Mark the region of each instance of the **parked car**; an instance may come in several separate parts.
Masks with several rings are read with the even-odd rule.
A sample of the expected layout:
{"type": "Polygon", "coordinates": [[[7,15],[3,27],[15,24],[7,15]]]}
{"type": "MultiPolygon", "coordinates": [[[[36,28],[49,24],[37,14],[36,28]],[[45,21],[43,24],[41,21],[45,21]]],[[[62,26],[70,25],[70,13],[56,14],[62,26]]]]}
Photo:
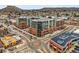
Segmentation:
{"type": "Polygon", "coordinates": [[[74,46],[77,48],[79,48],[79,46],[74,46]]]}
{"type": "Polygon", "coordinates": [[[76,51],[74,50],[72,50],[72,53],[76,53],[76,51]]]}

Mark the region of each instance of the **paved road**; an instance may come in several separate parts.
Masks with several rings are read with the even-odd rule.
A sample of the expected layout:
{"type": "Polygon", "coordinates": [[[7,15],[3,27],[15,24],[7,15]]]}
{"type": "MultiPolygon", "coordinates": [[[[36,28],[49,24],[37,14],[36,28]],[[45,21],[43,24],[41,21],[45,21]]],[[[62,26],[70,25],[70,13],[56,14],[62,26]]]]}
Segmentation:
{"type": "MultiPolygon", "coordinates": [[[[17,32],[17,34],[22,36],[27,39],[29,40],[27,41],[31,41],[25,36],[27,35],[23,34],[17,30],[12,29],[12,27],[9,27],[9,29],[14,30],[12,31],[17,32]]],[[[42,45],[42,47],[45,53],[46,50],[46,52],[50,52],[45,44],[42,42],[43,47],[42,45]]],[[[40,52],[31,46],[33,45],[29,45],[30,49],[31,48],[37,52],[40,52]]],[[[10,30],[10,32],[11,32],[11,31],[10,30]]],[[[29,44],[30,44],[30,43],[29,42],[29,44]]]]}
{"type": "MultiPolygon", "coordinates": [[[[35,38],[37,39],[35,40],[39,39],[39,38],[33,35],[28,33],[25,31],[19,29],[13,25],[10,25],[8,28],[10,33],[14,33],[19,35],[23,37],[27,40],[28,46],[30,48],[36,52],[39,53],[43,52],[46,53],[50,53],[51,52],[50,48],[45,44],[47,43],[43,43],[45,42],[40,40],[42,44],[41,48],[39,49],[34,48],[31,44],[30,41],[31,43],[31,41],[27,35],[31,36],[35,38]],[[39,52],[39,50],[40,50],[40,51],[39,52]]],[[[19,51],[24,50],[27,48],[25,47],[20,50],[18,50],[19,51]]],[[[7,29],[7,27],[4,23],[3,26],[5,26],[7,29]]],[[[17,50],[15,51],[16,53],[17,50]]],[[[46,38],[45,37],[45,39],[46,39],[46,38]]]]}

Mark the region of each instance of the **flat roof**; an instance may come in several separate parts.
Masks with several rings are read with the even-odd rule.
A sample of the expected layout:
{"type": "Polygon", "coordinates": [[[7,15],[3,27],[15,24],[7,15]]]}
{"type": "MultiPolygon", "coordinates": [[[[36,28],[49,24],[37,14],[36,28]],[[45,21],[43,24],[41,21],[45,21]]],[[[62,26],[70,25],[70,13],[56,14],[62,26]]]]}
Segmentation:
{"type": "Polygon", "coordinates": [[[27,18],[27,16],[21,16],[18,18],[27,18]]]}
{"type": "Polygon", "coordinates": [[[79,34],[67,32],[66,32],[62,34],[60,34],[60,35],[53,38],[51,39],[58,44],[63,47],[67,47],[66,46],[68,43],[69,42],[74,39],[78,37],[79,37],[79,34]]]}
{"type": "Polygon", "coordinates": [[[11,43],[16,42],[16,39],[11,36],[6,36],[1,39],[1,40],[5,46],[9,45],[10,42],[13,42],[11,43]]]}
{"type": "Polygon", "coordinates": [[[17,35],[18,36],[13,36],[13,38],[15,38],[17,40],[21,40],[21,37],[17,35]]]}
{"type": "Polygon", "coordinates": [[[42,18],[40,19],[36,19],[31,21],[38,22],[43,22],[53,20],[53,19],[46,18],[42,18]]]}
{"type": "Polygon", "coordinates": [[[57,21],[63,20],[63,18],[61,17],[57,17],[56,20],[57,21]]]}
{"type": "Polygon", "coordinates": [[[78,29],[74,31],[74,33],[79,34],[79,29],[78,29]]]}
{"type": "Polygon", "coordinates": [[[43,18],[45,17],[37,16],[21,16],[18,18],[25,18],[34,19],[38,19],[43,18]]]}

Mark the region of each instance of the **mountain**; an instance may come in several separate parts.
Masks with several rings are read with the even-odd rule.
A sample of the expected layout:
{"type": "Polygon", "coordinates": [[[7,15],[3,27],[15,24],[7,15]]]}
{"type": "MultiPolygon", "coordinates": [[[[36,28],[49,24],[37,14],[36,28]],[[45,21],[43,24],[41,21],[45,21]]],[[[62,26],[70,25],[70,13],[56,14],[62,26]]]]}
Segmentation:
{"type": "Polygon", "coordinates": [[[22,13],[23,10],[15,6],[8,6],[0,10],[0,12],[5,13],[3,12],[7,12],[8,14],[8,12],[13,13],[22,13]]]}
{"type": "Polygon", "coordinates": [[[65,13],[66,14],[71,14],[69,13],[73,14],[77,14],[75,13],[79,14],[79,8],[73,7],[68,7],[70,8],[66,7],[62,7],[58,8],[60,7],[52,8],[54,7],[49,8],[51,7],[47,7],[40,9],[34,9],[28,10],[24,10],[15,6],[8,6],[2,9],[0,9],[0,14],[5,14],[3,13],[8,14],[12,14],[12,13],[16,14],[20,14],[24,13],[28,15],[34,15],[32,16],[42,15],[40,16],[45,15],[55,15],[59,14],[57,15],[65,13]]]}
{"type": "Polygon", "coordinates": [[[48,7],[40,9],[41,10],[47,10],[52,11],[50,10],[54,11],[52,10],[61,11],[65,10],[68,11],[79,11],[79,8],[75,7],[56,7],[52,8],[51,6],[51,8],[48,7]]]}

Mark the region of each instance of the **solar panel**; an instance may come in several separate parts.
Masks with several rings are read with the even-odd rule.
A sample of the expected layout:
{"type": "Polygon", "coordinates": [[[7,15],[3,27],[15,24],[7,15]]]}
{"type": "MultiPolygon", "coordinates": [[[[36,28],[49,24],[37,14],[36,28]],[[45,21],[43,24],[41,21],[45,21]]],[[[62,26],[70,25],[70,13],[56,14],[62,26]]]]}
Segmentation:
{"type": "Polygon", "coordinates": [[[73,39],[77,37],[79,37],[79,35],[74,33],[66,32],[62,34],[53,38],[54,41],[59,44],[63,46],[65,46],[67,43],[68,42],[73,39]]]}
{"type": "Polygon", "coordinates": [[[65,41],[62,40],[57,40],[57,43],[61,44],[65,41]]]}
{"type": "Polygon", "coordinates": [[[70,36],[64,35],[60,36],[59,38],[64,40],[68,38],[70,36]]]}

